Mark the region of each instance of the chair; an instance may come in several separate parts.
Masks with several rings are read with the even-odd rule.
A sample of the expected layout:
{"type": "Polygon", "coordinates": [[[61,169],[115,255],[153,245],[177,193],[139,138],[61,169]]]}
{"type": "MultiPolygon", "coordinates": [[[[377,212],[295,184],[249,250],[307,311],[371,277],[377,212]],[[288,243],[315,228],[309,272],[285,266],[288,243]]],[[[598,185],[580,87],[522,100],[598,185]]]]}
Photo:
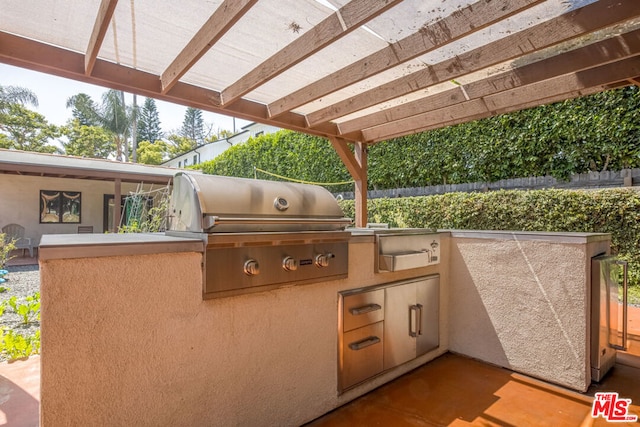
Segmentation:
{"type": "Polygon", "coordinates": [[[14,244],[17,249],[22,249],[24,254],[24,250],[28,248],[30,256],[33,258],[33,246],[31,238],[24,237],[25,229],[23,226],[16,224],[8,224],[2,228],[2,231],[5,235],[5,240],[10,241],[15,240],[14,244]]]}

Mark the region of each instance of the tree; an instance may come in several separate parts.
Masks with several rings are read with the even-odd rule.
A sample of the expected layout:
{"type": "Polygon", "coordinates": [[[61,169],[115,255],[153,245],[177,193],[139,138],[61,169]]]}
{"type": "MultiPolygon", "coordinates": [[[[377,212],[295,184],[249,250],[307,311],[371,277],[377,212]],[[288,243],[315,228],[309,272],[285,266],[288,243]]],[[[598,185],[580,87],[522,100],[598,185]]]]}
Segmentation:
{"type": "Polygon", "coordinates": [[[10,105],[15,104],[24,105],[22,106],[31,105],[37,107],[38,105],[38,100],[36,95],[30,90],[25,88],[14,86],[4,86],[0,85],[0,112],[4,112],[8,109],[10,105]]]}
{"type": "Polygon", "coordinates": [[[79,119],[73,119],[67,126],[63,127],[62,132],[68,138],[68,142],[62,142],[66,154],[83,157],[98,158],[106,158],[115,152],[115,145],[111,133],[99,126],[90,126],[82,125],[79,119]]]}
{"type": "Polygon", "coordinates": [[[127,155],[128,140],[130,133],[130,127],[133,114],[133,109],[127,107],[124,100],[124,92],[115,90],[109,90],[102,95],[102,101],[99,106],[94,102],[86,102],[86,98],[81,94],[71,97],[67,102],[67,106],[78,110],[83,117],[93,120],[112,135],[112,139],[116,148],[116,160],[122,161],[126,159],[127,155]]]}
{"type": "Polygon", "coordinates": [[[147,141],[151,143],[161,140],[163,134],[161,129],[159,116],[156,105],[155,99],[151,98],[146,98],[142,108],[138,119],[137,136],[137,140],[141,142],[143,141],[147,141]]]}
{"type": "Polygon", "coordinates": [[[189,107],[185,112],[182,128],[180,130],[179,136],[192,140],[195,146],[203,144],[205,139],[204,124],[202,117],[202,111],[191,107],[189,107]]]}
{"type": "Polygon", "coordinates": [[[0,132],[5,135],[0,140],[0,148],[11,148],[19,150],[28,151],[50,153],[56,152],[57,148],[49,144],[50,139],[58,137],[60,133],[57,126],[49,124],[43,115],[36,112],[32,111],[17,103],[9,103],[0,113],[0,132]]]}
{"type": "Polygon", "coordinates": [[[176,156],[180,154],[184,153],[196,148],[195,141],[189,138],[180,135],[172,134],[167,138],[169,143],[168,146],[168,151],[171,156],[176,156]]]}
{"type": "Polygon", "coordinates": [[[101,124],[96,113],[98,111],[98,107],[88,94],[80,93],[70,97],[66,103],[66,108],[72,108],[72,116],[79,121],[79,124],[85,126],[97,126],[101,124]]]}
{"type": "Polygon", "coordinates": [[[153,143],[147,141],[143,141],[139,142],[137,152],[138,159],[139,163],[157,165],[161,164],[164,160],[168,151],[168,147],[166,142],[162,140],[158,140],[153,143]]]}

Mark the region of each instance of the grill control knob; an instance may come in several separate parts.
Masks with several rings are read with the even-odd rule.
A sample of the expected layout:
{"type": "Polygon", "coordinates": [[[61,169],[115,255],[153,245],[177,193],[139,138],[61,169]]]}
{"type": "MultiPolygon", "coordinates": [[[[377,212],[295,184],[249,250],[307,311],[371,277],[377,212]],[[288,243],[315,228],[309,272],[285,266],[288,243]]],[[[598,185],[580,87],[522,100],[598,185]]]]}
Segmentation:
{"type": "Polygon", "coordinates": [[[256,260],[252,259],[248,259],[244,264],[244,273],[250,276],[258,275],[259,273],[259,264],[256,260]]]}
{"type": "Polygon", "coordinates": [[[298,264],[297,260],[290,256],[288,256],[283,259],[282,264],[283,269],[287,271],[296,271],[298,267],[298,264]]]}
{"type": "Polygon", "coordinates": [[[329,266],[329,261],[330,259],[335,257],[335,255],[331,253],[327,253],[325,254],[320,254],[315,257],[315,265],[320,268],[329,266]]]}

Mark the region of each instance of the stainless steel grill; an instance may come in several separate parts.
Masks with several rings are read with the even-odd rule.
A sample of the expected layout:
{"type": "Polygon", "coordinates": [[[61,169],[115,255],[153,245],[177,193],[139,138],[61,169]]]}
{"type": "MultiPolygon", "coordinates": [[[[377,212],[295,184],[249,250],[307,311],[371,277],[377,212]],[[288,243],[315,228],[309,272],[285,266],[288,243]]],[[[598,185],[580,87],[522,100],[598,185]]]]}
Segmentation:
{"type": "Polygon", "coordinates": [[[225,297],[291,285],[346,278],[348,270],[348,240],[351,234],[343,230],[352,221],[346,218],[332,194],[318,186],[209,175],[178,173],[175,177],[170,209],[171,220],[168,235],[190,236],[202,239],[206,246],[205,261],[203,269],[203,294],[205,298],[225,297]]]}

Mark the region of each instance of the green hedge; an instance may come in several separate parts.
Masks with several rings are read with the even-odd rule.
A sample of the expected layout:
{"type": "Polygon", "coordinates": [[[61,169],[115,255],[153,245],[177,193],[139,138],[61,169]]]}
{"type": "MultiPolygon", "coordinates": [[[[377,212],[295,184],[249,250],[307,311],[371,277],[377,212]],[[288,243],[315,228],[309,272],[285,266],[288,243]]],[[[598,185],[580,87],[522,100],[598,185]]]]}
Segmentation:
{"type": "MultiPolygon", "coordinates": [[[[547,105],[382,142],[369,146],[368,163],[368,189],[386,189],[475,182],[490,182],[512,178],[549,175],[566,180],[571,174],[598,171],[640,167],[640,91],[635,85],[585,97],[547,105]]],[[[201,166],[205,173],[253,178],[255,167],[287,177],[313,182],[341,182],[351,180],[350,176],[329,142],[325,139],[289,131],[282,131],[275,134],[264,135],[233,147],[215,159],[201,166]]],[[[326,187],[335,192],[353,191],[353,185],[326,187]]],[[[271,179],[268,175],[258,174],[258,178],[271,179]]]]}
{"type": "MultiPolygon", "coordinates": [[[[451,193],[443,195],[387,199],[373,199],[368,201],[368,222],[388,223],[393,227],[419,227],[443,229],[504,230],[573,232],[603,232],[612,234],[612,251],[630,262],[630,284],[640,288],[640,194],[632,189],[608,189],[594,191],[572,190],[500,191],[482,193],[451,193]]],[[[354,200],[340,201],[346,216],[354,218],[354,200]]]]}

